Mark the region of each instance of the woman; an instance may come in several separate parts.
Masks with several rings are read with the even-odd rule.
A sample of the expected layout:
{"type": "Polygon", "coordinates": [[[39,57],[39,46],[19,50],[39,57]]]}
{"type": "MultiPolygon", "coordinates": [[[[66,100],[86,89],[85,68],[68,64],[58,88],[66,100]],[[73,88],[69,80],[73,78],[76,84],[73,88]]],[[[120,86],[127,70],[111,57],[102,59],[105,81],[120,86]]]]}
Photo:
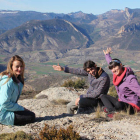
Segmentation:
{"type": "Polygon", "coordinates": [[[111,96],[107,95],[103,95],[101,98],[102,102],[104,103],[105,107],[103,110],[107,113],[107,117],[108,117],[112,118],[114,114],[114,111],[119,110],[124,110],[126,111],[129,107],[129,113],[134,115],[135,111],[140,111],[140,97],[139,99],[140,93],[140,86],[134,73],[130,67],[124,67],[119,59],[111,59],[110,55],[111,51],[111,48],[107,48],[107,50],[103,50],[103,51],[105,55],[106,60],[109,65],[108,68],[112,71],[113,75],[113,84],[114,84],[117,91],[118,96],[119,98],[118,100],[115,98],[111,96]]]}
{"type": "Polygon", "coordinates": [[[7,70],[6,70],[1,73],[0,74],[0,122],[1,124],[10,125],[23,125],[27,123],[33,122],[35,119],[35,115],[34,113],[19,105],[17,102],[21,93],[24,83],[24,70],[25,66],[24,62],[20,56],[16,55],[9,60],[7,67],[7,70]]]}

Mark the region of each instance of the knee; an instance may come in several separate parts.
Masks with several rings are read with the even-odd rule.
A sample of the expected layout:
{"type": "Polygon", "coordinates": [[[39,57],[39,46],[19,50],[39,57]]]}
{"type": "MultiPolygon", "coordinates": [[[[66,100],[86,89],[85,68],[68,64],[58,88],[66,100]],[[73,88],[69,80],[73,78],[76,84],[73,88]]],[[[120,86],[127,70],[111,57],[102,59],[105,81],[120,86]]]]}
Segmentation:
{"type": "Polygon", "coordinates": [[[115,106],[116,110],[122,110],[123,108],[122,104],[120,102],[116,102],[115,106]]]}
{"type": "Polygon", "coordinates": [[[102,94],[100,98],[101,100],[105,98],[106,98],[107,95],[103,94],[102,94]]]}
{"type": "Polygon", "coordinates": [[[82,105],[84,102],[84,98],[81,98],[79,101],[79,105],[82,105]]]}

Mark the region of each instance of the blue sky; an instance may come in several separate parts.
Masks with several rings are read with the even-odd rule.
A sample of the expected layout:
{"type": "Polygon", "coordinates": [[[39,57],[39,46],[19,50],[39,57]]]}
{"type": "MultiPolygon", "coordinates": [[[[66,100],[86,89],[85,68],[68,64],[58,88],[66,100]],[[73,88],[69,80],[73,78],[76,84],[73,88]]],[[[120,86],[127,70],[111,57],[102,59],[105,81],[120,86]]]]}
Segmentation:
{"type": "Polygon", "coordinates": [[[98,14],[102,14],[112,9],[117,9],[124,10],[126,6],[127,7],[132,9],[139,8],[140,8],[140,0],[0,0],[0,10],[12,10],[31,11],[36,11],[46,13],[50,12],[59,13],[65,13],[65,14],[73,12],[81,11],[85,13],[91,13],[96,15],[98,14]]]}

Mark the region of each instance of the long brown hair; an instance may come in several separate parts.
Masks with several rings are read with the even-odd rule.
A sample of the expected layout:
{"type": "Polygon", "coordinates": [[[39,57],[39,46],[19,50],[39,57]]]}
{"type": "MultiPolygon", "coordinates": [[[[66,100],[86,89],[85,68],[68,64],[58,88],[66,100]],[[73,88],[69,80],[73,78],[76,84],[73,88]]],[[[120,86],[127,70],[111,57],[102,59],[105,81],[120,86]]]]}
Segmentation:
{"type": "Polygon", "coordinates": [[[8,75],[8,78],[6,82],[4,83],[9,82],[7,81],[11,78],[15,78],[16,76],[13,71],[12,68],[14,60],[15,61],[20,61],[22,63],[23,67],[23,72],[20,76],[20,79],[19,79],[24,85],[24,74],[25,64],[23,60],[20,56],[16,55],[12,57],[11,58],[8,63],[7,65],[7,69],[4,71],[0,73],[0,77],[5,76],[3,75],[8,75]]]}

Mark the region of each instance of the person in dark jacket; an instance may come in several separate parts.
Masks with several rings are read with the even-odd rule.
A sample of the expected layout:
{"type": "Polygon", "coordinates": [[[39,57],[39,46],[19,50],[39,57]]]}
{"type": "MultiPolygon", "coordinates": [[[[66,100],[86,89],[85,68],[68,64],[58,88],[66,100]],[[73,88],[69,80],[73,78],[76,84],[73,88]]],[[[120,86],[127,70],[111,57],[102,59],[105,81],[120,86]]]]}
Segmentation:
{"type": "Polygon", "coordinates": [[[78,108],[78,113],[81,113],[81,111],[79,111],[89,107],[97,107],[98,103],[100,102],[100,98],[103,94],[107,94],[107,93],[109,89],[110,83],[110,79],[108,75],[101,67],[97,67],[95,63],[93,61],[89,60],[84,63],[83,68],[78,68],[62,67],[58,65],[53,65],[54,70],[63,71],[67,73],[69,73],[79,75],[88,76],[89,86],[89,87],[86,94],[82,95],[80,95],[80,97],[75,100],[77,101],[73,101],[69,103],[68,102],[67,108],[67,112],[71,114],[74,114],[74,110],[77,110],[78,108]]]}
{"type": "Polygon", "coordinates": [[[106,108],[106,110],[104,107],[104,111],[109,114],[106,115],[111,118],[112,118],[114,114],[114,111],[125,110],[129,109],[130,114],[134,114],[135,111],[140,111],[140,86],[136,77],[134,74],[134,73],[130,67],[124,67],[119,59],[112,59],[110,55],[111,51],[111,48],[107,48],[107,50],[103,50],[103,51],[105,55],[106,60],[109,65],[108,66],[111,71],[112,71],[113,75],[113,84],[114,84],[117,91],[118,97],[120,99],[117,99],[111,96],[107,95],[103,95],[101,98],[102,101],[106,108]]]}

